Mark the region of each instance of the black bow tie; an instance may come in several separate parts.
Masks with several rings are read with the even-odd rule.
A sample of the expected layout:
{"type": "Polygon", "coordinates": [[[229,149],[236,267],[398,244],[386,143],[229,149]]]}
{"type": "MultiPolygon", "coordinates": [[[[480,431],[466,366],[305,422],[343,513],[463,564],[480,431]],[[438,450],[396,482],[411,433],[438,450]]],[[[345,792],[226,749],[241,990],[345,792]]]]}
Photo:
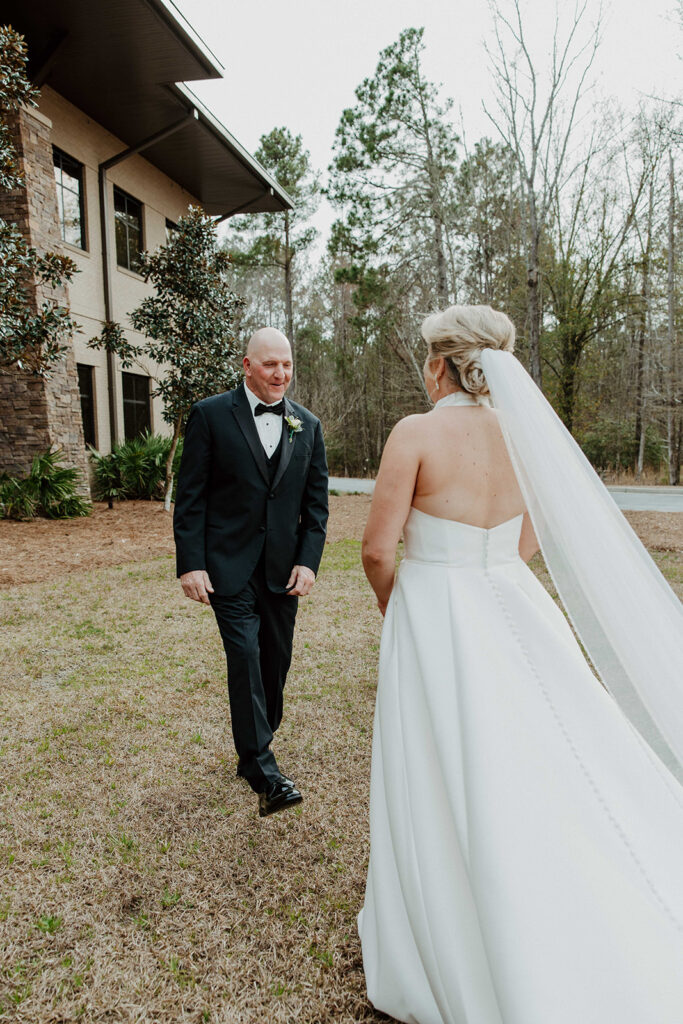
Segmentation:
{"type": "Polygon", "coordinates": [[[262,403],[257,404],[254,410],[254,415],[259,416],[267,413],[271,413],[277,415],[284,416],[285,408],[283,399],[281,401],[272,405],[266,405],[262,403]]]}

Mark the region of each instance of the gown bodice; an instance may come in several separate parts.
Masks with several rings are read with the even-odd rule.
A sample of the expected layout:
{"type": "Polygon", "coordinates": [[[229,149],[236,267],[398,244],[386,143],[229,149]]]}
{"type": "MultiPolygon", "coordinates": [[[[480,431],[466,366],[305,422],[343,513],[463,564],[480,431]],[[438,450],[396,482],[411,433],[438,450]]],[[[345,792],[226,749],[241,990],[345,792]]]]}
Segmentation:
{"type": "Polygon", "coordinates": [[[430,515],[412,507],[403,529],[406,560],[465,568],[489,569],[494,566],[519,561],[518,548],[523,518],[521,514],[488,529],[430,515]]]}

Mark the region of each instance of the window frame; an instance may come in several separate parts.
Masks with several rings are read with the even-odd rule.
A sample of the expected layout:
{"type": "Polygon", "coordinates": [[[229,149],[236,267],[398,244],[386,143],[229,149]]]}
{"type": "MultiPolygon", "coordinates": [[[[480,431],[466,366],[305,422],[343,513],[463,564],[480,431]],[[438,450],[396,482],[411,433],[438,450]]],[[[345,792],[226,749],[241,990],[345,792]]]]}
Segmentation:
{"type": "Polygon", "coordinates": [[[93,448],[97,448],[96,388],[95,373],[95,365],[89,364],[77,363],[77,370],[84,441],[86,445],[90,444],[93,448]],[[85,374],[85,370],[89,379],[89,393],[84,393],[82,386],[82,378],[85,374]],[[86,407],[84,409],[84,398],[86,407]]]}
{"type": "MultiPolygon", "coordinates": [[[[152,429],[152,408],[151,387],[152,379],[148,374],[126,371],[121,371],[121,392],[123,407],[123,421],[124,441],[130,441],[140,436],[146,428],[150,433],[152,429]],[[133,433],[129,431],[128,426],[131,406],[138,407],[146,406],[146,421],[144,425],[133,433]],[[147,382],[145,400],[136,397],[126,398],[126,386],[128,381],[134,379],[147,382]]],[[[136,428],[138,418],[136,414],[136,428]]]]}
{"type": "Polygon", "coordinates": [[[85,165],[57,146],[53,144],[53,169],[61,171],[61,178],[59,182],[55,174],[55,185],[57,200],[57,215],[61,241],[85,252],[88,252],[85,211],[85,165]],[[65,186],[63,180],[64,171],[78,181],[78,198],[80,239],[80,244],[73,242],[64,235],[65,220],[62,214],[64,207],[63,193],[66,191],[73,195],[73,190],[65,186]]]}
{"type": "Polygon", "coordinates": [[[166,217],[165,220],[166,242],[167,245],[173,240],[174,235],[179,231],[179,227],[177,223],[172,221],[170,218],[166,217]]]}
{"type": "Polygon", "coordinates": [[[144,251],[144,226],[143,203],[115,184],[113,188],[114,212],[114,244],[117,266],[122,269],[135,274],[140,274],[136,267],[136,259],[131,259],[130,248],[130,235],[127,219],[130,215],[129,207],[137,207],[139,214],[138,218],[139,226],[139,240],[138,255],[144,251]],[[120,224],[124,227],[126,234],[126,263],[121,263],[120,258],[118,227],[120,224]],[[122,211],[117,209],[117,200],[123,201],[124,207],[122,211]]]}

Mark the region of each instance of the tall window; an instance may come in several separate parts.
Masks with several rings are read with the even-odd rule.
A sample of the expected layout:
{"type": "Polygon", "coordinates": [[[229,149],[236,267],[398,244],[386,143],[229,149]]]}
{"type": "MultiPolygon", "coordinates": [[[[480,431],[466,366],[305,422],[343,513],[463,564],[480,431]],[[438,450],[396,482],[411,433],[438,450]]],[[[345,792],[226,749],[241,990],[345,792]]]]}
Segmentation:
{"type": "Polygon", "coordinates": [[[77,364],[79,386],[83,428],[85,443],[96,447],[95,416],[94,387],[94,367],[90,365],[77,364]]]}
{"type": "Polygon", "coordinates": [[[85,232],[83,194],[83,165],[56,147],[52,147],[61,239],[73,245],[85,249],[85,232]]]}
{"type": "Polygon", "coordinates": [[[122,377],[122,384],[124,419],[124,431],[126,440],[133,439],[151,427],[150,378],[139,374],[123,372],[122,377]]]}
{"type": "Polygon", "coordinates": [[[117,187],[114,187],[115,231],[117,262],[119,266],[135,271],[137,267],[137,259],[143,248],[142,225],[142,204],[137,200],[117,187]]]}
{"type": "Polygon", "coordinates": [[[174,239],[178,232],[178,225],[174,222],[167,218],[166,219],[165,223],[166,231],[166,242],[167,244],[174,239]]]}

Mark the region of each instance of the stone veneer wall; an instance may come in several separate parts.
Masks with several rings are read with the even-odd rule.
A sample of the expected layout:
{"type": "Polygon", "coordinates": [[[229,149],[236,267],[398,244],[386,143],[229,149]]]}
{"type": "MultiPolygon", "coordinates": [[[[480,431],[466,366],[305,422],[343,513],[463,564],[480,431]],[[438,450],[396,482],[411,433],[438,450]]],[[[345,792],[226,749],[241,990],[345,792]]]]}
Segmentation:
{"type": "MultiPolygon", "coordinates": [[[[64,463],[81,470],[81,493],[89,496],[89,473],[84,441],[77,372],[73,349],[70,344],[65,358],[53,365],[48,380],[16,370],[0,371],[0,470],[15,475],[26,475],[34,456],[54,447],[63,448],[64,463]]],[[[17,225],[31,245],[42,251],[60,249],[60,239],[49,120],[36,110],[23,109],[13,119],[12,132],[25,184],[12,192],[0,192],[0,217],[17,225]]],[[[68,292],[63,288],[57,293],[38,287],[35,292],[36,305],[51,295],[63,304],[68,303],[68,292]]]]}

